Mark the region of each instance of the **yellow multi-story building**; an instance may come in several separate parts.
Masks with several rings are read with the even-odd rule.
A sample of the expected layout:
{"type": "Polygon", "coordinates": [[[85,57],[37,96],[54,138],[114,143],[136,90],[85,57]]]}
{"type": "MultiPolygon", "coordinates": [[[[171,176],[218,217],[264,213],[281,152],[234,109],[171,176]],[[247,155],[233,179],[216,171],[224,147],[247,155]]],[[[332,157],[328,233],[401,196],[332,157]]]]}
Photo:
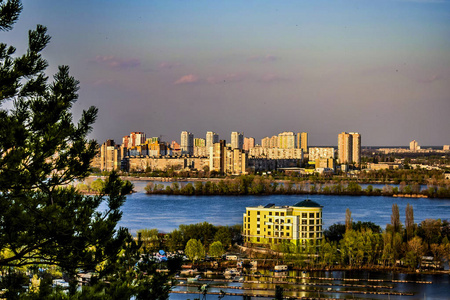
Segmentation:
{"type": "Polygon", "coordinates": [[[319,244],[323,237],[322,222],[322,206],[315,202],[308,199],[289,206],[275,206],[275,204],[269,204],[265,206],[247,207],[246,212],[243,216],[243,232],[244,242],[254,244],[261,244],[272,245],[281,244],[287,241],[296,245],[300,245],[312,240],[315,245],[319,244]]]}

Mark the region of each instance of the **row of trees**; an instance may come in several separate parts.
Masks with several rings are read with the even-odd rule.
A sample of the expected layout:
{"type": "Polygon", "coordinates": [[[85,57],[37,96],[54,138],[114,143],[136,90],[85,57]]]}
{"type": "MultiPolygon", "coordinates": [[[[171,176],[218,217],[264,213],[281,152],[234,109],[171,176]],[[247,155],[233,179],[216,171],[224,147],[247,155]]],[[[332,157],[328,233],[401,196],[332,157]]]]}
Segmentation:
{"type": "Polygon", "coordinates": [[[350,210],[347,208],[345,224],[334,224],[324,231],[325,238],[319,248],[311,244],[296,246],[290,243],[286,243],[279,246],[278,250],[285,253],[284,258],[287,262],[299,267],[309,267],[332,268],[337,266],[357,268],[364,267],[370,268],[377,267],[394,267],[403,265],[411,269],[420,268],[423,256],[429,256],[433,257],[432,263],[436,266],[441,265],[442,261],[450,259],[450,222],[446,220],[427,219],[418,224],[414,223],[413,207],[408,204],[406,211],[406,223],[404,227],[400,220],[398,206],[394,204],[392,208],[391,222],[384,231],[377,225],[370,222],[353,222],[350,210]]]}
{"type": "Polygon", "coordinates": [[[196,181],[193,183],[182,184],[175,182],[167,186],[160,184],[149,183],[145,188],[147,194],[204,195],[257,195],[280,194],[322,194],[345,195],[382,195],[389,196],[401,194],[411,195],[416,194],[431,197],[450,198],[450,185],[445,185],[438,187],[431,185],[426,190],[421,190],[420,185],[416,182],[412,184],[406,184],[406,182],[402,182],[398,186],[385,185],[382,189],[376,188],[369,184],[365,190],[356,182],[353,181],[321,184],[323,183],[285,181],[281,183],[272,178],[250,175],[242,175],[235,178],[229,178],[218,181],[196,181]]]}
{"type": "Polygon", "coordinates": [[[198,224],[181,225],[176,229],[167,234],[162,234],[156,229],[146,229],[138,230],[137,232],[143,242],[141,252],[149,253],[156,252],[161,249],[171,252],[176,252],[180,250],[185,250],[190,240],[197,240],[204,248],[206,252],[210,251],[213,244],[219,242],[222,246],[224,250],[228,250],[233,244],[242,242],[241,232],[242,228],[241,225],[227,226],[215,226],[207,222],[197,223],[198,224]]]}

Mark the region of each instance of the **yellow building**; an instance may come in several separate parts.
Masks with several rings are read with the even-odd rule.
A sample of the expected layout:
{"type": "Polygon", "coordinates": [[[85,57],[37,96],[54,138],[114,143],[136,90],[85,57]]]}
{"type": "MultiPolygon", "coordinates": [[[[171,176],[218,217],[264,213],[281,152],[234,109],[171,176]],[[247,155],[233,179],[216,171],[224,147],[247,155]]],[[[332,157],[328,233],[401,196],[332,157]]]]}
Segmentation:
{"type": "Polygon", "coordinates": [[[287,240],[295,245],[304,244],[311,239],[317,246],[323,238],[322,221],[322,206],[315,202],[308,199],[297,203],[292,206],[275,206],[275,204],[269,204],[265,206],[247,207],[246,212],[243,216],[243,235],[245,243],[272,245],[281,244],[287,240]]]}

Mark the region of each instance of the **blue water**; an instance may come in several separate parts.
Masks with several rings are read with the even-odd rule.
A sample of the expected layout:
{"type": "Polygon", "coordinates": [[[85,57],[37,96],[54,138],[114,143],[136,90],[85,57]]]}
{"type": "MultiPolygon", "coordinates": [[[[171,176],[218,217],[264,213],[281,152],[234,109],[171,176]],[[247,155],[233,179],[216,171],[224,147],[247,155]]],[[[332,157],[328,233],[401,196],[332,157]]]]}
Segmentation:
{"type": "Polygon", "coordinates": [[[122,208],[123,216],[119,225],[128,228],[134,235],[138,229],[155,228],[163,232],[170,232],[181,224],[192,224],[206,221],[214,225],[229,225],[242,224],[242,217],[247,206],[256,206],[271,203],[278,205],[292,205],[307,198],[309,198],[323,206],[323,219],[324,229],[337,222],[345,223],[345,210],[350,207],[354,221],[370,221],[379,225],[383,228],[389,223],[392,211],[392,204],[399,204],[400,218],[404,224],[405,216],[405,208],[408,203],[413,206],[415,223],[419,223],[428,218],[439,219],[450,219],[450,199],[404,198],[398,198],[378,196],[344,196],[322,195],[282,195],[260,196],[202,196],[148,195],[143,190],[147,182],[137,181],[133,182],[137,193],[128,196],[126,201],[122,208]]]}

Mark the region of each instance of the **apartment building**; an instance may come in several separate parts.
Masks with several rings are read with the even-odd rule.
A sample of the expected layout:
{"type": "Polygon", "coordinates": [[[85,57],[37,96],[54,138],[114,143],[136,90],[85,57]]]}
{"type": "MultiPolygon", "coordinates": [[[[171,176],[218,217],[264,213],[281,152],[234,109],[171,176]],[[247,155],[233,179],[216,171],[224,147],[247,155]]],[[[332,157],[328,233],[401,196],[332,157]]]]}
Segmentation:
{"type": "Polygon", "coordinates": [[[250,244],[273,245],[281,244],[287,241],[296,245],[303,245],[311,241],[315,245],[319,245],[323,238],[322,219],[322,206],[315,202],[308,199],[299,202],[291,206],[277,206],[271,203],[264,206],[246,207],[246,211],[243,217],[243,232],[244,242],[250,244]]]}
{"type": "Polygon", "coordinates": [[[359,133],[349,132],[351,133],[343,132],[338,135],[338,159],[340,164],[354,164],[357,166],[359,166],[361,162],[361,136],[359,133]]]}
{"type": "Polygon", "coordinates": [[[121,151],[119,146],[115,144],[114,140],[107,140],[106,142],[102,144],[100,154],[101,159],[100,164],[100,170],[103,171],[107,171],[120,170],[121,166],[121,151]]]}
{"type": "Polygon", "coordinates": [[[236,132],[232,132],[231,135],[231,148],[234,149],[243,149],[244,140],[244,136],[243,133],[236,132]]]}
{"type": "Polygon", "coordinates": [[[194,135],[191,133],[187,131],[182,131],[181,136],[181,143],[180,147],[181,149],[181,153],[184,154],[193,155],[194,141],[194,135]]]}

